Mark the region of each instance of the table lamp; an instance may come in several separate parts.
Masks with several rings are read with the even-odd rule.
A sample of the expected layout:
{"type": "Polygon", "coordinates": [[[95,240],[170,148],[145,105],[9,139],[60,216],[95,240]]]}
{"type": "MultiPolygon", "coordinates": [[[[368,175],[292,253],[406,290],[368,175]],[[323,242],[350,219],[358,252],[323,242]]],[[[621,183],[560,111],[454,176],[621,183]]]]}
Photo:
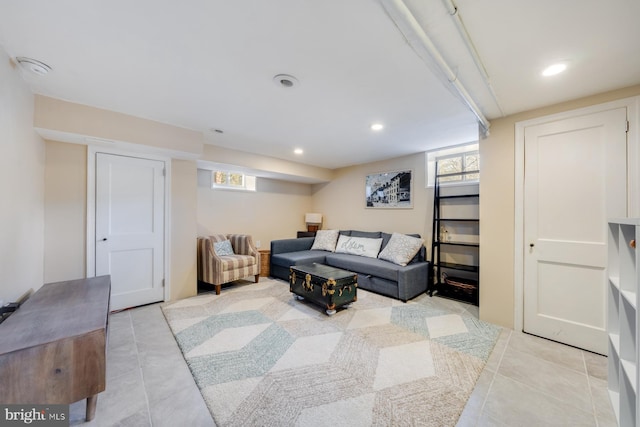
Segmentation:
{"type": "Polygon", "coordinates": [[[305,216],[305,221],[307,225],[307,230],[310,232],[316,232],[319,228],[322,222],[322,214],[318,213],[306,213],[305,216]]]}

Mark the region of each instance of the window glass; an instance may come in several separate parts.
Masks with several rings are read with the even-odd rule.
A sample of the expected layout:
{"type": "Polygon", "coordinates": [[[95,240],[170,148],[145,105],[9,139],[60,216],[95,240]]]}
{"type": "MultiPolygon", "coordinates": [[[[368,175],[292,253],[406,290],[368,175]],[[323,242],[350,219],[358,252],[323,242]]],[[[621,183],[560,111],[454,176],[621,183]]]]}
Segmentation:
{"type": "Polygon", "coordinates": [[[240,172],[220,171],[212,171],[212,188],[219,188],[236,189],[252,191],[256,190],[256,176],[250,176],[240,172]]]}
{"type": "Polygon", "coordinates": [[[480,160],[478,143],[474,143],[445,148],[426,153],[426,167],[427,177],[426,181],[429,188],[435,186],[436,163],[438,170],[438,175],[452,174],[461,173],[460,175],[447,176],[438,178],[440,183],[446,185],[458,184],[477,183],[479,179],[479,173],[467,173],[463,174],[461,172],[468,172],[479,171],[479,166],[480,160]]]}

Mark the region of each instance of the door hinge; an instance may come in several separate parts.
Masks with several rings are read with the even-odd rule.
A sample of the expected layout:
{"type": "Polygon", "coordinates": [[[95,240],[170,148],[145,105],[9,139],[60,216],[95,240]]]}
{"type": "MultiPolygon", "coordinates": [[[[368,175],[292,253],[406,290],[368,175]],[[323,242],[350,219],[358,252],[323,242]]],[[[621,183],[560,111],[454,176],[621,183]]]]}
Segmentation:
{"type": "Polygon", "coordinates": [[[162,171],[162,176],[165,177],[166,177],[166,168],[163,168],[162,171]]]}
{"type": "Polygon", "coordinates": [[[626,124],[626,130],[625,130],[628,134],[630,126],[630,123],[627,119],[626,124]]]}
{"type": "Polygon", "coordinates": [[[164,289],[165,285],[165,279],[162,279],[161,285],[164,289]]]}

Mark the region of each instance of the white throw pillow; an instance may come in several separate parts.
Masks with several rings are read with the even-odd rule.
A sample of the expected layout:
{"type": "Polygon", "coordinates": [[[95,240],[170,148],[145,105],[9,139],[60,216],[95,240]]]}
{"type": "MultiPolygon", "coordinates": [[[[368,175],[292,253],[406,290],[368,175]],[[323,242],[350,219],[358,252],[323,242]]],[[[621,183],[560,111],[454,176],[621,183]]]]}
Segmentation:
{"type": "Polygon", "coordinates": [[[233,249],[230,240],[223,240],[225,241],[215,242],[214,245],[214,250],[217,256],[223,256],[234,255],[233,249]]]}
{"type": "Polygon", "coordinates": [[[318,230],[316,233],[315,239],[311,248],[311,250],[322,250],[327,251],[334,252],[338,238],[339,230],[318,230]]]}
{"type": "Polygon", "coordinates": [[[375,238],[353,237],[344,235],[340,235],[337,243],[335,253],[344,253],[357,255],[374,258],[378,256],[383,238],[375,238]]]}
{"type": "Polygon", "coordinates": [[[402,266],[406,266],[418,252],[424,243],[423,239],[410,236],[398,233],[393,233],[388,243],[378,256],[379,259],[383,259],[402,266]]]}

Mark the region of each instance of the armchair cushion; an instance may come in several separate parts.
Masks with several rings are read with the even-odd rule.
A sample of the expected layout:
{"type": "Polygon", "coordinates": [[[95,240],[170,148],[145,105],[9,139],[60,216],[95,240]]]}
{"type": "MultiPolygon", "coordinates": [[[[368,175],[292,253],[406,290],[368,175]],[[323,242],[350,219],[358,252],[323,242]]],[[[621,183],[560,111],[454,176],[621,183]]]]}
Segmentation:
{"type": "Polygon", "coordinates": [[[256,258],[252,256],[246,255],[237,255],[233,254],[235,255],[221,256],[222,266],[223,271],[235,270],[243,268],[252,266],[256,264],[256,258]]]}

